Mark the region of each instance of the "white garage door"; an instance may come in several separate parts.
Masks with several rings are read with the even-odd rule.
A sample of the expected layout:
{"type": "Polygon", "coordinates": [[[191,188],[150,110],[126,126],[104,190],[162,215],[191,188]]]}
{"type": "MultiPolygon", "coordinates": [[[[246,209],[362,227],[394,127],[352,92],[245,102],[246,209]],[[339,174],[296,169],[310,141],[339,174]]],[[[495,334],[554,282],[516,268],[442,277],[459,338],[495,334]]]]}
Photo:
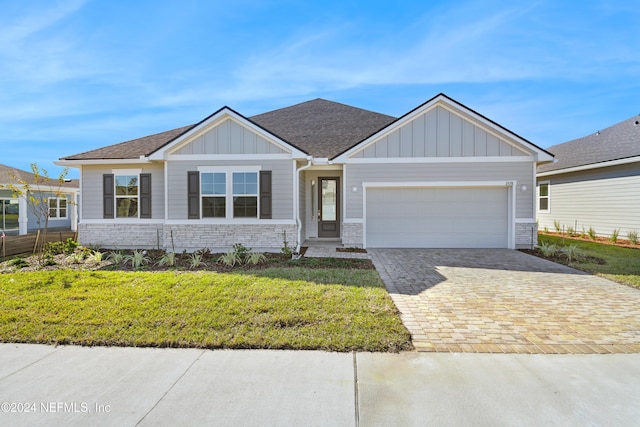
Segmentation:
{"type": "Polygon", "coordinates": [[[366,194],[366,246],[372,248],[508,248],[508,195],[506,187],[494,188],[475,187],[473,188],[368,188],[366,194]]]}

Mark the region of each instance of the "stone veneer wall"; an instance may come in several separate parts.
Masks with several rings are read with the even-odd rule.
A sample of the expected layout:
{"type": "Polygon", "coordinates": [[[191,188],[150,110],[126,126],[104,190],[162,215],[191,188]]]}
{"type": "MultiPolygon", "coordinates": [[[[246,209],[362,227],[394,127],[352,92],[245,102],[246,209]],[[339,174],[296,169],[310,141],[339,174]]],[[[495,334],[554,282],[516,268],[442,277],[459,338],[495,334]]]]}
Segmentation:
{"type": "Polygon", "coordinates": [[[277,252],[282,248],[285,231],[289,242],[295,241],[297,234],[297,228],[295,224],[266,224],[182,224],[178,225],[162,224],[79,224],[79,242],[83,245],[93,245],[108,248],[133,249],[154,249],[158,247],[158,241],[160,249],[171,250],[174,246],[177,253],[183,250],[190,252],[204,248],[209,248],[213,250],[228,250],[236,243],[240,243],[255,250],[277,252]]]}
{"type": "Polygon", "coordinates": [[[532,223],[515,223],[515,243],[517,249],[530,249],[532,245],[532,237],[533,239],[533,247],[536,247],[538,243],[537,234],[538,226],[536,222],[532,223]]]}
{"type": "Polygon", "coordinates": [[[342,223],[342,242],[344,247],[363,247],[363,225],[360,223],[342,223]]]}
{"type": "Polygon", "coordinates": [[[123,249],[152,249],[163,248],[163,224],[119,224],[115,223],[95,224],[86,224],[80,223],[78,226],[78,240],[81,245],[90,246],[97,246],[106,248],[123,249]]]}
{"type": "Polygon", "coordinates": [[[296,240],[297,228],[296,224],[263,224],[186,224],[174,225],[168,224],[164,226],[164,243],[167,250],[172,249],[172,241],[171,234],[173,234],[173,241],[176,251],[188,250],[193,251],[203,248],[218,249],[230,249],[234,244],[239,243],[254,250],[278,252],[283,246],[284,232],[290,245],[296,240]]]}

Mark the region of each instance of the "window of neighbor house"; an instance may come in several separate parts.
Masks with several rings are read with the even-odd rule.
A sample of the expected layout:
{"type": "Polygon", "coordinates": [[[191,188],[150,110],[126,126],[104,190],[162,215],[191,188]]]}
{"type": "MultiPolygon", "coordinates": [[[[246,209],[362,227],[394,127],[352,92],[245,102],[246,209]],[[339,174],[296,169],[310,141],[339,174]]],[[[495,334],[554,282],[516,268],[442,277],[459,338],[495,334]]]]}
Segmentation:
{"type": "Polygon", "coordinates": [[[538,204],[538,211],[549,211],[550,191],[550,185],[549,181],[539,183],[538,204]]]}
{"type": "Polygon", "coordinates": [[[115,190],[116,212],[116,218],[138,218],[139,177],[136,175],[115,175],[115,190]]]}
{"type": "Polygon", "coordinates": [[[49,210],[49,219],[67,219],[67,200],[64,198],[48,198],[49,210]]]}

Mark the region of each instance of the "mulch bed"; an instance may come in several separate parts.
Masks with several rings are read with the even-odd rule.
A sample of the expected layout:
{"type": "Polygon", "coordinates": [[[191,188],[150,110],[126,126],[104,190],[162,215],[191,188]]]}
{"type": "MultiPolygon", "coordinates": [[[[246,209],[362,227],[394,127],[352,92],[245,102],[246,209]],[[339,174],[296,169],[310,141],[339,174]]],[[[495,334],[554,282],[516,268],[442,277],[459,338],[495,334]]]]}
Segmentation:
{"type": "MultiPolygon", "coordinates": [[[[541,253],[538,249],[530,250],[532,249],[519,249],[519,251],[525,253],[558,263],[566,265],[569,265],[568,260],[566,256],[561,254],[554,256],[546,256],[541,253]]],[[[580,261],[584,262],[588,262],[600,265],[604,265],[607,263],[604,259],[596,257],[581,255],[580,261]]]]}
{"type": "Polygon", "coordinates": [[[571,236],[565,233],[565,234],[554,232],[548,231],[550,232],[541,232],[540,235],[545,235],[576,240],[588,242],[592,242],[622,247],[636,249],[640,249],[640,244],[633,244],[627,240],[619,238],[617,240],[614,244],[608,237],[596,236],[595,239],[591,239],[588,235],[586,236],[582,236],[578,234],[571,236]]]}
{"type": "Polygon", "coordinates": [[[338,252],[351,253],[368,253],[366,249],[354,247],[349,247],[351,248],[336,248],[337,253],[338,252]]]}
{"type": "MultiPolygon", "coordinates": [[[[137,271],[168,271],[172,270],[191,271],[206,271],[224,273],[236,271],[243,271],[260,270],[275,267],[285,268],[298,267],[315,269],[330,268],[357,269],[376,269],[370,260],[362,259],[320,258],[307,258],[303,257],[297,260],[292,260],[290,256],[278,253],[265,253],[266,260],[256,265],[246,264],[231,267],[218,262],[219,257],[224,254],[204,252],[202,258],[204,264],[194,269],[190,268],[190,254],[182,253],[176,255],[175,266],[170,267],[156,265],[165,252],[156,250],[148,250],[145,255],[150,259],[137,271]]],[[[86,259],[78,264],[68,259],[68,255],[57,255],[53,257],[54,265],[40,266],[37,256],[24,257],[29,266],[22,268],[16,268],[11,265],[11,261],[0,262],[0,272],[56,270],[61,269],[89,270],[124,271],[135,271],[130,264],[123,265],[115,264],[106,258],[111,251],[104,250],[103,262],[97,263],[86,259]]],[[[133,252],[122,250],[122,254],[130,254],[133,252]]]]}

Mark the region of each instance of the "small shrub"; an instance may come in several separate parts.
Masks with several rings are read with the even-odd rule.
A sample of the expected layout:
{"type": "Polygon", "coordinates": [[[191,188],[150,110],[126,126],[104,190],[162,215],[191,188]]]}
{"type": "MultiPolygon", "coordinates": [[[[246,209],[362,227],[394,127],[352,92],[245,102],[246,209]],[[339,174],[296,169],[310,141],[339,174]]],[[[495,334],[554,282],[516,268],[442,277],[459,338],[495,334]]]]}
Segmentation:
{"type": "Polygon", "coordinates": [[[628,231],[627,236],[627,237],[630,243],[634,245],[638,244],[638,231],[636,230],[635,230],[628,231]]]}
{"type": "Polygon", "coordinates": [[[559,233],[561,230],[561,225],[559,221],[558,220],[554,220],[554,227],[555,231],[559,233]]]}
{"type": "Polygon", "coordinates": [[[40,266],[43,267],[57,265],[57,264],[54,259],[54,256],[49,253],[45,253],[43,258],[40,261],[40,266]]]}
{"type": "Polygon", "coordinates": [[[233,245],[233,251],[237,254],[239,258],[241,263],[244,264],[249,255],[252,251],[252,248],[248,248],[244,246],[244,245],[240,243],[237,243],[233,245]]]}
{"type": "Polygon", "coordinates": [[[618,239],[620,230],[618,229],[614,229],[611,236],[610,236],[609,240],[614,243],[616,243],[618,239]]]}
{"type": "Polygon", "coordinates": [[[541,253],[546,257],[556,257],[559,251],[558,247],[554,244],[549,244],[545,242],[544,242],[540,244],[538,248],[541,253]]]}
{"type": "Polygon", "coordinates": [[[211,255],[212,254],[210,249],[208,248],[203,248],[196,251],[196,252],[200,254],[204,257],[210,257],[211,255]]]}
{"type": "Polygon", "coordinates": [[[97,264],[101,263],[103,259],[104,254],[98,250],[93,250],[89,256],[89,258],[88,256],[89,261],[93,262],[97,264]]]}
{"type": "Polygon", "coordinates": [[[195,269],[201,266],[206,266],[206,264],[203,260],[203,254],[198,252],[193,252],[189,257],[189,266],[191,269],[195,269]]]}
{"type": "Polygon", "coordinates": [[[48,242],[44,247],[44,252],[53,256],[61,254],[66,254],[68,255],[73,253],[79,245],[76,241],[71,238],[67,238],[65,242],[61,241],[48,242]]]}
{"type": "Polygon", "coordinates": [[[115,264],[121,264],[124,262],[125,256],[121,251],[116,251],[109,253],[107,256],[107,260],[112,262],[115,264]]]}
{"type": "Polygon", "coordinates": [[[175,266],[176,260],[176,256],[175,252],[167,252],[162,256],[156,264],[158,266],[166,266],[171,267],[175,266]]]}
{"type": "Polygon", "coordinates": [[[75,252],[66,257],[66,261],[70,262],[74,264],[79,264],[83,262],[85,258],[85,253],[80,251],[81,252],[75,252]]]}
{"type": "Polygon", "coordinates": [[[583,225],[580,235],[581,238],[585,238],[587,234],[583,225]]]}
{"type": "Polygon", "coordinates": [[[571,237],[575,237],[576,236],[576,232],[574,228],[575,227],[569,226],[567,228],[567,235],[571,237]]]}
{"type": "Polygon", "coordinates": [[[545,234],[549,232],[547,231],[549,231],[547,226],[544,226],[543,231],[545,234]]]}
{"type": "Polygon", "coordinates": [[[590,226],[588,231],[588,235],[591,240],[595,240],[597,235],[595,230],[594,228],[590,226]]]}
{"type": "Polygon", "coordinates": [[[577,245],[569,245],[563,249],[563,251],[568,260],[569,264],[582,258],[582,254],[579,249],[577,245]]]}
{"type": "Polygon", "coordinates": [[[221,263],[229,267],[233,267],[237,264],[241,264],[242,262],[237,253],[238,252],[232,251],[228,251],[227,253],[220,256],[216,262],[221,263]]]}
{"type": "Polygon", "coordinates": [[[135,250],[132,254],[124,257],[123,262],[124,266],[125,264],[130,263],[133,269],[136,270],[140,269],[143,265],[147,264],[150,260],[150,258],[146,256],[146,251],[139,251],[135,250]]]}
{"type": "Polygon", "coordinates": [[[246,261],[247,265],[248,264],[256,265],[267,260],[264,254],[257,252],[251,252],[248,257],[246,261]]]}
{"type": "Polygon", "coordinates": [[[292,257],[291,256],[295,250],[295,247],[290,246],[288,240],[287,242],[286,234],[286,230],[283,234],[283,246],[281,249],[281,253],[288,257],[292,257]]]}
{"type": "Polygon", "coordinates": [[[17,257],[9,261],[9,265],[13,266],[19,269],[21,269],[29,266],[29,264],[25,259],[21,257],[17,257]]]}

